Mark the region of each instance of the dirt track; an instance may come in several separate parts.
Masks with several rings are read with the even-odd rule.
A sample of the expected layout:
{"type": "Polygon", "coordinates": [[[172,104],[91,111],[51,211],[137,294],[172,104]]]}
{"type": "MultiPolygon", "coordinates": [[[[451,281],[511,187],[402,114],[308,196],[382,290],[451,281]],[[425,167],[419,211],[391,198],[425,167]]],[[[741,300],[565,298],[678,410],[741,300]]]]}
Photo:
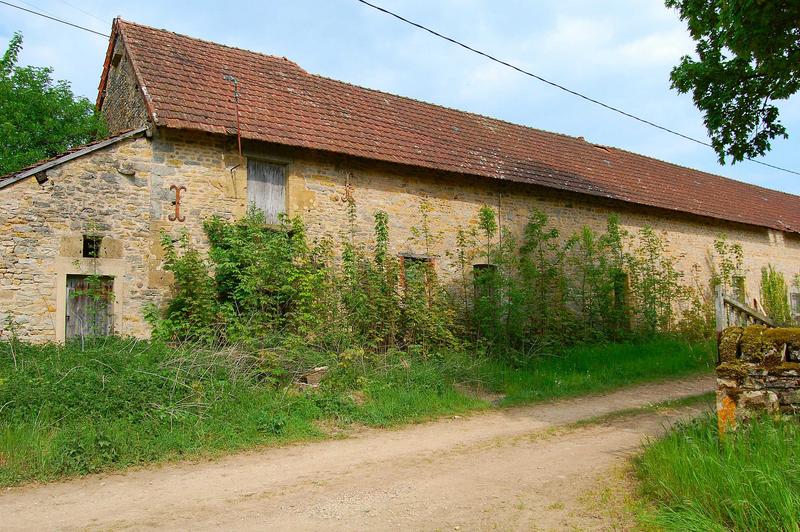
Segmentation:
{"type": "Polygon", "coordinates": [[[101,529],[257,529],[261,530],[380,529],[598,529],[607,526],[600,512],[586,508],[585,496],[600,487],[600,480],[638,448],[644,436],[656,434],[671,420],[697,413],[698,409],[688,408],[670,412],[648,412],[580,428],[558,429],[574,422],[617,411],[710,391],[715,383],[711,376],[668,383],[640,386],[608,395],[498,411],[389,430],[365,430],[349,438],[246,453],[208,462],[172,464],[149,469],[91,477],[47,485],[8,489],[0,495],[0,530],[101,529]]]}

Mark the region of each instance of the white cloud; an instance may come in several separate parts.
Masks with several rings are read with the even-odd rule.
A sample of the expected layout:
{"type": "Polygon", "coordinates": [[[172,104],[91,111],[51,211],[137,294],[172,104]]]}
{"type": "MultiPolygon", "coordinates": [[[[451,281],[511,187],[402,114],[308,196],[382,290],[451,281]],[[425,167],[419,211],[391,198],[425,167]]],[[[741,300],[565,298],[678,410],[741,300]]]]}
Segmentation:
{"type": "Polygon", "coordinates": [[[693,49],[693,42],[686,32],[676,29],[665,31],[657,32],[632,41],[620,44],[617,48],[617,58],[624,61],[628,64],[641,67],[664,66],[668,68],[676,64],[682,56],[691,53],[693,49]]]}

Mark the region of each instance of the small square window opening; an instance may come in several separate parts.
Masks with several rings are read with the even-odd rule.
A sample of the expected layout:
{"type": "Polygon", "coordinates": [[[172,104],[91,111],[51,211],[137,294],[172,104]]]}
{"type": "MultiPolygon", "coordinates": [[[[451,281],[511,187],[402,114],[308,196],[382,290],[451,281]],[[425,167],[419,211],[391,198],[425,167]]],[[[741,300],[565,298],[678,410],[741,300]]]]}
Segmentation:
{"type": "Polygon", "coordinates": [[[98,258],[100,253],[100,249],[102,240],[102,236],[88,235],[83,235],[83,251],[82,256],[86,258],[98,258]]]}

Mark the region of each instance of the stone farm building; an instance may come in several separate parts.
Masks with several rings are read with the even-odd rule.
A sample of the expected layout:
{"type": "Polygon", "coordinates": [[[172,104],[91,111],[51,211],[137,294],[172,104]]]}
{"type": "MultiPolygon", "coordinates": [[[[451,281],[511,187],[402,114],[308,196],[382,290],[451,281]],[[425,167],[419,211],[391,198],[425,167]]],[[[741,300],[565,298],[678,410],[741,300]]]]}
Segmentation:
{"type": "Polygon", "coordinates": [[[609,212],[617,212],[630,231],[649,225],[666,236],[684,271],[697,263],[708,270],[706,256],[720,232],[743,245],[748,267],[748,293],[757,294],[760,268],[771,262],[789,278],[800,270],[800,197],[758,187],[576,138],[542,131],[352,85],[308,73],[289,60],[220,45],[116,19],[99,85],[97,106],[107,120],[113,136],[0,179],[0,320],[14,315],[20,337],[33,341],[60,341],[77,333],[81,309],[70,303],[69,291],[79,287],[88,273],[103,275],[114,295],[108,318],[115,333],[145,337],[149,334],[142,310],[150,303],[159,303],[169,290],[169,278],[163,270],[159,236],[162,230],[175,234],[184,229],[202,246],[202,220],[213,214],[237,218],[252,200],[272,217],[282,212],[303,217],[310,235],[335,234],[346,224],[345,187],[349,187],[358,207],[359,235],[369,239],[375,210],[388,211],[395,253],[422,254],[408,240],[422,201],[428,202],[433,230],[447,229],[433,254],[443,276],[454,270],[444,252],[454,247],[455,227],[475,223],[477,210],[486,203],[498,211],[503,228],[520,229],[533,207],[546,213],[565,235],[586,224],[602,230],[609,212]],[[238,156],[237,117],[232,78],[237,81],[243,160],[238,156]]]}

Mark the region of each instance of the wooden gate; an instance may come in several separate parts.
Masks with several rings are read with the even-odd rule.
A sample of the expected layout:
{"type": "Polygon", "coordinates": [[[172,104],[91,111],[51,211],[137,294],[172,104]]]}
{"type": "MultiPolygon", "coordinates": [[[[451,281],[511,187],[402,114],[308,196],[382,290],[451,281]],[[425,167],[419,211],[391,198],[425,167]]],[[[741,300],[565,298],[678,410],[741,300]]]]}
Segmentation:
{"type": "Polygon", "coordinates": [[[84,275],[68,275],[66,281],[66,326],[65,335],[66,339],[96,336],[105,336],[113,334],[113,277],[92,277],[84,275]]]}
{"type": "Polygon", "coordinates": [[[776,324],[770,318],[760,311],[732,298],[724,293],[722,287],[717,287],[715,291],[715,303],[716,331],[719,336],[727,327],[735,326],[764,325],[775,328],[776,324]]]}

